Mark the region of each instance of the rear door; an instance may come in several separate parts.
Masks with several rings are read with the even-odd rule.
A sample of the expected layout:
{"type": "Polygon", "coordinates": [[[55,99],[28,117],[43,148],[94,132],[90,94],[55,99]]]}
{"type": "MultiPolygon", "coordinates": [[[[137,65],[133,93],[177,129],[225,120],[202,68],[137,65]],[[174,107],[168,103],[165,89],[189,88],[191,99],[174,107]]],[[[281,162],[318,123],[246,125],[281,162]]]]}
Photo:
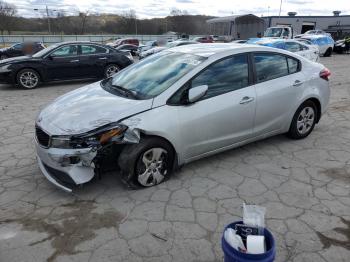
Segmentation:
{"type": "Polygon", "coordinates": [[[80,61],[81,71],[84,77],[102,77],[103,75],[104,69],[107,64],[108,64],[109,60],[109,49],[102,46],[91,44],[81,44],[80,47],[81,53],[80,57],[80,61]]]}
{"type": "Polygon", "coordinates": [[[46,71],[48,80],[68,80],[70,79],[81,78],[80,63],[78,52],[78,45],[74,44],[67,44],[56,49],[43,59],[43,63],[45,66],[46,71]]]}
{"type": "Polygon", "coordinates": [[[255,84],[257,98],[256,113],[254,128],[254,135],[257,136],[280,131],[285,124],[289,116],[292,109],[294,108],[298,91],[303,87],[304,77],[300,70],[301,66],[300,61],[294,58],[281,54],[269,52],[262,52],[260,53],[254,53],[254,60],[256,76],[256,86],[255,84]]]}

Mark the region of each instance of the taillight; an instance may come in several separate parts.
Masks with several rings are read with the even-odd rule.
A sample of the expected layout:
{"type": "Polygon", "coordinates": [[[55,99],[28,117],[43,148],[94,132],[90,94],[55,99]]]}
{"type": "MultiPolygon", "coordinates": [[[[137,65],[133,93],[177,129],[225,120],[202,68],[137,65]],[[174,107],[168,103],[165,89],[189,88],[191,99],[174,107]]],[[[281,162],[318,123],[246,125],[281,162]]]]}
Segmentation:
{"type": "Polygon", "coordinates": [[[329,77],[331,74],[330,70],[326,68],[325,68],[322,70],[321,71],[319,75],[320,77],[321,78],[327,81],[329,80],[329,77]]]}

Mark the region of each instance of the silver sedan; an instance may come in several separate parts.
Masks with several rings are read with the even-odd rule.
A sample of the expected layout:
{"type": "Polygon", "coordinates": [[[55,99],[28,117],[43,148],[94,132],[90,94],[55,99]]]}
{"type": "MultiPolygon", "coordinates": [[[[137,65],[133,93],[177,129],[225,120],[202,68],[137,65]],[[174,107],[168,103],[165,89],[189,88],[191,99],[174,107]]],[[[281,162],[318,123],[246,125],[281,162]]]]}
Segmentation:
{"type": "Polygon", "coordinates": [[[169,177],[174,169],[189,162],[271,136],[284,133],[293,139],[302,139],[309,135],[327,108],[330,94],[328,78],[330,74],[329,70],[320,64],[312,62],[286,51],[261,46],[224,44],[196,44],[169,49],[154,55],[130,66],[109,78],[78,89],[60,97],[41,111],[36,121],[36,143],[38,162],[43,174],[53,183],[64,190],[71,191],[74,186],[88,182],[95,176],[102,174],[107,162],[115,167],[116,171],[129,186],[152,186],[160,183],[169,177]]]}

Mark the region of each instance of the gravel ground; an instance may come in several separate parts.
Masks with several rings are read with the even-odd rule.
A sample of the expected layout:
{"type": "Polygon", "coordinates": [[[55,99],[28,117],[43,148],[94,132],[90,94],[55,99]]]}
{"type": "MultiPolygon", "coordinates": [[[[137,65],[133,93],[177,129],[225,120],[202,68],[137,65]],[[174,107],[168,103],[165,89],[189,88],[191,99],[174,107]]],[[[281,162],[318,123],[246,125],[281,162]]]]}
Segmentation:
{"type": "Polygon", "coordinates": [[[223,261],[220,240],[224,226],[233,221],[241,219],[243,202],[260,204],[267,208],[266,223],[273,233],[277,242],[277,261],[350,261],[350,109],[350,55],[335,55],[321,60],[333,73],[331,82],[332,96],[328,112],[307,139],[296,141],[291,140],[282,135],[258,142],[192,163],[178,172],[168,181],[156,187],[135,191],[125,188],[115,174],[108,174],[77,189],[73,195],[54,188],[41,174],[36,163],[33,141],[34,120],[40,108],[62,94],[84,85],[89,82],[54,84],[27,91],[0,84],[0,262],[35,261],[190,261],[223,261]]]}

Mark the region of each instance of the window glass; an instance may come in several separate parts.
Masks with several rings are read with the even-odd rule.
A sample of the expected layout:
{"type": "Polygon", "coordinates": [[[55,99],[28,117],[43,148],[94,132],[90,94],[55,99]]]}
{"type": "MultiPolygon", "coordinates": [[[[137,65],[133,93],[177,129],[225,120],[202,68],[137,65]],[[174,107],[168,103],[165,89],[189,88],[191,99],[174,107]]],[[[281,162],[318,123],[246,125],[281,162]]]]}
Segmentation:
{"type": "Polygon", "coordinates": [[[287,42],[285,43],[286,49],[287,50],[291,52],[297,52],[301,50],[301,46],[297,43],[293,42],[287,42]]]}
{"type": "Polygon", "coordinates": [[[258,83],[285,76],[286,75],[288,75],[288,67],[286,59],[286,57],[282,55],[274,54],[261,53],[261,54],[258,53],[254,55],[254,59],[256,68],[257,80],[258,83]]]}
{"type": "Polygon", "coordinates": [[[86,54],[99,54],[108,53],[108,50],[105,48],[99,46],[91,45],[81,45],[81,52],[83,55],[86,54]]]}
{"type": "Polygon", "coordinates": [[[194,87],[202,85],[208,85],[208,91],[204,98],[208,98],[239,89],[248,86],[249,81],[247,55],[239,55],[221,61],[211,65],[192,80],[191,87],[194,87]]]}
{"type": "Polygon", "coordinates": [[[130,66],[113,76],[112,85],[119,86],[134,92],[139,96],[145,99],[153,98],[163,92],[206,59],[205,57],[190,54],[164,51],[148,57],[130,66]]]}
{"type": "Polygon", "coordinates": [[[13,49],[17,50],[21,50],[23,45],[21,43],[17,43],[19,44],[16,44],[12,46],[13,48],[13,49]]]}
{"type": "Polygon", "coordinates": [[[288,63],[289,73],[292,74],[298,72],[298,68],[299,62],[295,59],[291,58],[287,58],[288,63]]]}
{"type": "Polygon", "coordinates": [[[59,57],[72,56],[77,55],[78,51],[78,49],[77,45],[66,45],[68,46],[64,46],[60,48],[59,48],[52,53],[50,54],[55,57],[59,57]]]}

